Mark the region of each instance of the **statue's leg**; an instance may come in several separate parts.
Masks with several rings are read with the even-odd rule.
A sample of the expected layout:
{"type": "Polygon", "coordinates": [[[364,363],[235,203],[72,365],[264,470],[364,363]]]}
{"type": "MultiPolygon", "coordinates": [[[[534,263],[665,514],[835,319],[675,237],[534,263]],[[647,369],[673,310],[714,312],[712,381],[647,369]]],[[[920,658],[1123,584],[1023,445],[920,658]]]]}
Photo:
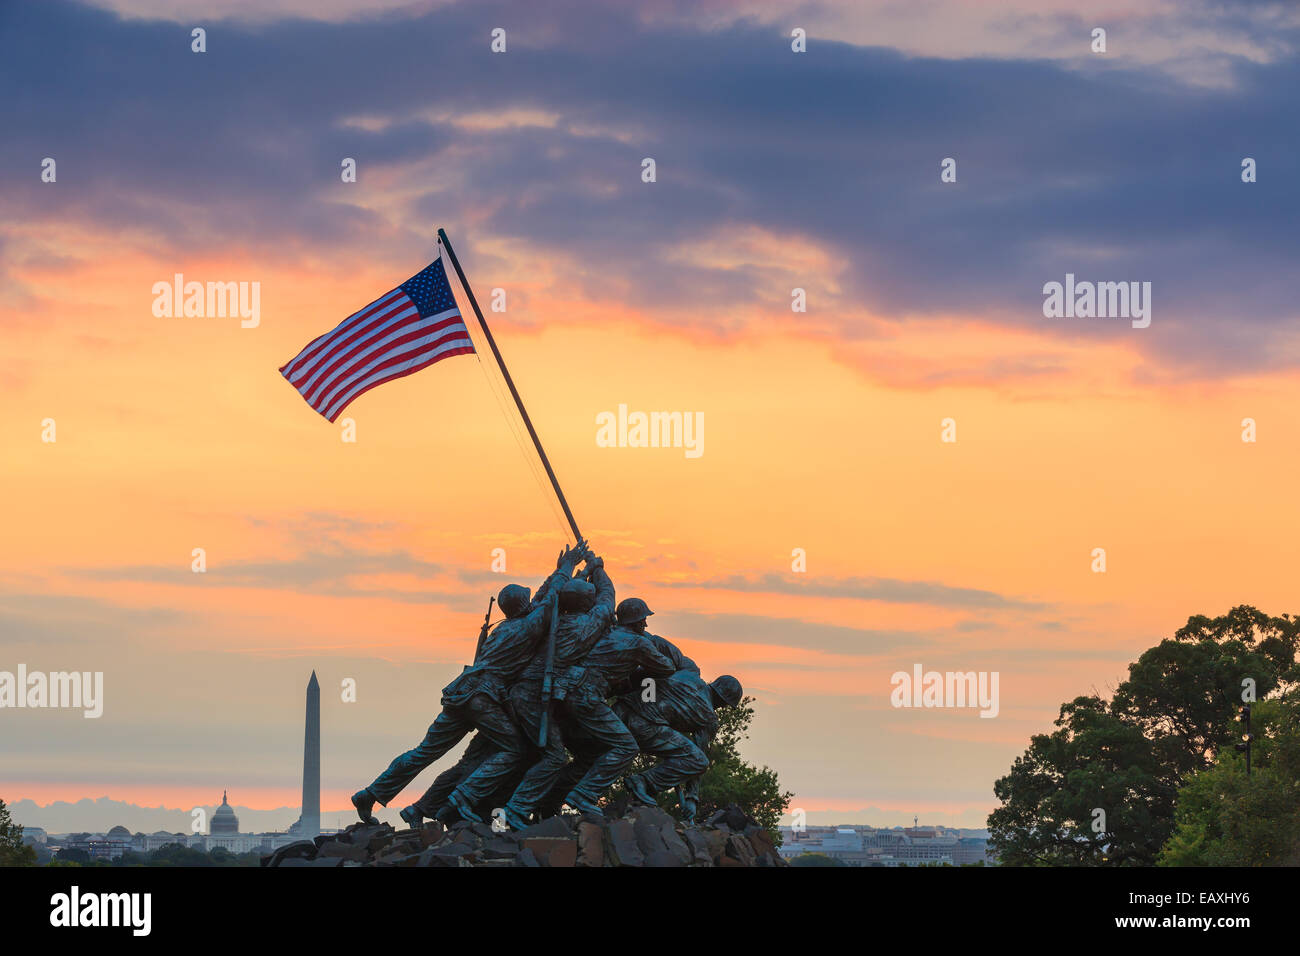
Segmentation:
{"type": "Polygon", "coordinates": [[[540,757],[540,751],[530,747],[521,761],[501,783],[477,805],[475,809],[483,819],[491,821],[501,816],[507,802],[523,778],[526,771],[540,757]]]}
{"type": "Polygon", "coordinates": [[[666,725],[648,724],[649,733],[637,736],[642,743],[642,749],[661,758],[659,762],[649,770],[639,775],[647,790],[653,794],[680,785],[689,779],[705,772],[710,765],[706,755],[690,738],[666,725]]]}
{"type": "Polygon", "coordinates": [[[491,743],[491,750],[475,769],[454,789],[462,804],[472,807],[490,795],[512,772],[523,759],[526,749],[526,743],[520,730],[502,705],[488,694],[478,694],[471,699],[468,706],[473,720],[478,729],[478,736],[485,737],[491,743]]]}
{"type": "MultiPolygon", "coordinates": [[[[539,757],[526,772],[504,808],[507,814],[517,820],[524,818],[531,814],[553,785],[568,760],[558,716],[558,706],[551,704],[552,711],[546,745],[539,757]]],[[[540,730],[540,703],[526,714],[522,708],[516,708],[516,713],[526,734],[535,741],[540,730]]]]}
{"type": "Polygon", "coordinates": [[[603,699],[584,689],[566,701],[569,713],[582,732],[593,740],[593,749],[599,752],[599,756],[570,792],[570,796],[590,806],[608,789],[635,758],[639,750],[634,736],[603,699]]]}
{"type": "Polygon", "coordinates": [[[678,788],[680,806],[683,820],[688,823],[694,823],[698,812],[701,776],[696,776],[689,779],[678,788]]]}
{"type": "Polygon", "coordinates": [[[448,796],[457,785],[474,771],[491,752],[493,745],[485,735],[479,733],[474,736],[465,752],[456,764],[439,774],[433,783],[413,806],[425,817],[432,818],[446,805],[448,796]]]}
{"type": "MultiPolygon", "coordinates": [[[[632,734],[641,753],[649,758],[658,756],[655,748],[661,728],[667,725],[662,722],[655,722],[639,712],[615,705],[615,712],[632,734]]],[[[655,791],[649,788],[642,773],[625,775],[623,782],[625,789],[635,803],[646,805],[656,805],[655,791]]]]}
{"type": "Polygon", "coordinates": [[[473,808],[478,815],[495,826],[511,796],[522,780],[526,771],[541,757],[541,751],[534,746],[540,727],[527,721],[529,716],[537,706],[540,684],[521,683],[512,687],[502,703],[524,745],[524,753],[507,774],[473,808]]]}
{"type": "Polygon", "coordinates": [[[566,717],[563,730],[565,746],[572,756],[561,772],[545,798],[538,804],[537,813],[543,818],[559,814],[566,797],[600,755],[599,745],[566,717]]]}
{"type": "Polygon", "coordinates": [[[444,755],[462,739],[473,727],[468,713],[462,705],[445,708],[428,730],[422,742],[414,748],[396,757],[389,766],[368,788],[378,802],[384,806],[426,767],[444,755]]]}

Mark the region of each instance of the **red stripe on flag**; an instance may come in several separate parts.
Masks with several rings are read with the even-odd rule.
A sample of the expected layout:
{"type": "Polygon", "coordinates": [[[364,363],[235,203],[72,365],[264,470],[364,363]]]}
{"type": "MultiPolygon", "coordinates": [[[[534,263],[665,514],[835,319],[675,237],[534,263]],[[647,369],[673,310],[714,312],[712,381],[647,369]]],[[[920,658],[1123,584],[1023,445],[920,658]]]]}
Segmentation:
{"type": "Polygon", "coordinates": [[[351,315],[338,324],[335,328],[319,336],[311,342],[296,356],[279,369],[282,375],[288,367],[297,363],[304,363],[311,359],[317,350],[317,346],[343,331],[355,322],[364,321],[373,310],[385,305],[394,294],[399,294],[406,299],[405,294],[399,289],[394,289],[379,298],[351,315]]]}
{"type": "Polygon", "coordinates": [[[408,297],[403,294],[398,297],[360,322],[332,337],[311,360],[303,363],[295,370],[294,375],[298,387],[313,379],[335,355],[385,323],[408,311],[414,314],[415,307],[408,297]]]}
{"type": "Polygon", "coordinates": [[[400,345],[433,334],[454,325],[457,331],[465,329],[459,314],[430,325],[419,325],[429,320],[414,314],[385,329],[380,330],[338,356],[324,371],[305,395],[309,402],[315,403],[334,388],[337,384],[356,372],[358,366],[363,366],[379,355],[383,355],[400,345]],[[362,353],[369,351],[386,338],[395,334],[405,326],[417,326],[386,343],[371,355],[362,357],[362,353]]]}
{"type": "MultiPolygon", "coordinates": [[[[332,386],[309,401],[323,412],[359,380],[363,380],[388,368],[426,352],[435,350],[441,345],[454,340],[468,337],[464,330],[463,324],[458,322],[457,327],[440,335],[435,340],[420,343],[416,348],[401,351],[402,346],[416,342],[439,330],[432,328],[420,329],[407,333],[371,358],[380,360],[372,365],[368,361],[358,368],[351,368],[337,378],[332,386]]],[[[447,322],[437,324],[441,327],[447,322]]]]}
{"type": "Polygon", "coordinates": [[[449,350],[409,369],[400,371],[366,386],[358,391],[353,395],[328,418],[331,423],[335,422],[339,415],[356,399],[371,389],[377,386],[423,369],[443,359],[454,355],[473,354],[475,350],[471,345],[466,347],[449,350]]]}

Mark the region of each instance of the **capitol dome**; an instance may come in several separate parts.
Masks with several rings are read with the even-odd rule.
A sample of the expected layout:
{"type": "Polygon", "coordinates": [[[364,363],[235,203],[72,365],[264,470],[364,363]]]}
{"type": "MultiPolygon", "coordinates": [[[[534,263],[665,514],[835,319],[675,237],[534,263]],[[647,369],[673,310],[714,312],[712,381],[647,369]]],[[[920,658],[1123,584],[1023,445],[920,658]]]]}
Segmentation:
{"type": "Polygon", "coordinates": [[[228,804],[226,792],[223,791],[223,802],[216,810],[212,818],[209,831],[211,835],[230,835],[239,833],[239,824],[238,819],[233,810],[228,804]]]}

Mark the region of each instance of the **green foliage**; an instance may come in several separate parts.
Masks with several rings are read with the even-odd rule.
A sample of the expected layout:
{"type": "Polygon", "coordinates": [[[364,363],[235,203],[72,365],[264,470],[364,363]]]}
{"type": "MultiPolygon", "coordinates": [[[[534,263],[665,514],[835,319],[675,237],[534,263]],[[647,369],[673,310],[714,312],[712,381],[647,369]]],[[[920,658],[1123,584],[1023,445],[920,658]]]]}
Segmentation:
{"type": "Polygon", "coordinates": [[[1093,695],[1063,705],[1053,735],[1035,735],[1027,752],[1015,761],[1010,774],[996,782],[994,792],[1003,804],[988,817],[992,845],[1004,865],[1088,865],[1143,864],[1152,859],[1165,839],[1173,813],[1174,785],[1140,729],[1116,716],[1106,702],[1093,695]],[[1095,809],[1105,810],[1105,832],[1094,831],[1095,809]]]}
{"type": "Polygon", "coordinates": [[[790,858],[789,865],[795,867],[847,867],[847,864],[842,861],[820,853],[806,853],[790,858]]]}
{"type": "Polygon", "coordinates": [[[1032,736],[1029,747],[993,789],[1001,804],[989,817],[991,844],[1005,865],[1152,865],[1174,829],[1179,786],[1234,743],[1244,678],[1253,679],[1258,697],[1286,689],[1300,677],[1296,664],[1300,621],[1288,615],[1275,619],[1244,605],[1219,618],[1193,617],[1175,635],[1143,653],[1108,703],[1093,694],[1062,705],[1054,733],[1032,736]],[[1105,813],[1103,832],[1094,832],[1097,809],[1105,813]]]}
{"type": "Polygon", "coordinates": [[[12,821],[10,813],[4,801],[0,799],[0,866],[29,866],[34,865],[36,858],[35,850],[23,844],[22,839],[23,828],[12,821]]]}
{"type": "Polygon", "coordinates": [[[162,867],[222,867],[255,866],[260,864],[260,853],[251,853],[237,855],[222,847],[215,847],[210,851],[206,852],[177,843],[170,843],[156,850],[149,856],[148,865],[162,867]]]}
{"type": "Polygon", "coordinates": [[[168,843],[154,851],[150,855],[149,865],[159,867],[207,867],[214,866],[215,862],[209,854],[199,849],[189,847],[179,843],[168,843]]]}
{"type": "Polygon", "coordinates": [[[1192,776],[1179,791],[1174,830],[1157,859],[1160,866],[1290,866],[1300,865],[1300,698],[1293,694],[1278,700],[1261,701],[1252,707],[1252,774],[1246,775],[1244,755],[1232,749],[1221,749],[1212,767],[1192,776]]]}
{"type": "Polygon", "coordinates": [[[1300,622],[1288,616],[1273,619],[1251,607],[1240,606],[1220,618],[1194,617],[1173,636],[1145,652],[1129,669],[1130,677],[1117,688],[1111,705],[1114,711],[1137,725],[1162,748],[1162,759],[1180,775],[1208,767],[1214,753],[1236,733],[1233,722],[1242,702],[1243,679],[1254,679],[1256,696],[1260,699],[1297,680],[1296,656],[1300,622]]]}
{"type": "Polygon", "coordinates": [[[781,791],[777,773],[766,765],[760,768],[745,762],[739,752],[740,742],[748,739],[748,729],[754,713],[753,698],[746,695],[736,707],[725,707],[718,710],[719,728],[713,740],[705,750],[711,765],[700,781],[699,819],[704,819],[717,810],[734,803],[770,832],[776,844],[780,843],[778,828],[780,819],[794,793],[781,791]]]}
{"type": "Polygon", "coordinates": [[[48,866],[131,867],[145,866],[158,867],[255,867],[260,865],[261,854],[257,851],[237,855],[222,847],[216,847],[207,852],[178,843],[169,843],[149,853],[127,850],[121,856],[111,860],[103,858],[92,859],[85,850],[72,847],[61,850],[48,866]]]}

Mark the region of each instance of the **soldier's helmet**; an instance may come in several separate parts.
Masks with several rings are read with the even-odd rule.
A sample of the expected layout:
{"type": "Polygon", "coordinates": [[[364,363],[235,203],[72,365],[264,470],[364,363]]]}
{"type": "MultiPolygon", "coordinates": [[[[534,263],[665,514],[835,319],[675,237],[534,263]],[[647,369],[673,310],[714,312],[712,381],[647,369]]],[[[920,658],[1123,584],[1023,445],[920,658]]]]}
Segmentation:
{"type": "Polygon", "coordinates": [[[726,706],[737,706],[743,698],[743,689],[741,684],[735,677],[728,675],[722,675],[709,684],[713,692],[726,706]]]}
{"type": "Polygon", "coordinates": [[[619,624],[633,624],[643,621],[654,613],[642,599],[633,597],[625,599],[620,602],[616,610],[616,619],[619,624]]]}
{"type": "Polygon", "coordinates": [[[509,584],[502,588],[497,599],[498,606],[508,618],[516,617],[525,612],[530,602],[531,596],[530,588],[517,584],[509,584]]]}
{"type": "Polygon", "coordinates": [[[577,578],[564,582],[559,591],[559,607],[562,612],[584,612],[590,610],[595,604],[596,588],[590,582],[577,578]]]}

